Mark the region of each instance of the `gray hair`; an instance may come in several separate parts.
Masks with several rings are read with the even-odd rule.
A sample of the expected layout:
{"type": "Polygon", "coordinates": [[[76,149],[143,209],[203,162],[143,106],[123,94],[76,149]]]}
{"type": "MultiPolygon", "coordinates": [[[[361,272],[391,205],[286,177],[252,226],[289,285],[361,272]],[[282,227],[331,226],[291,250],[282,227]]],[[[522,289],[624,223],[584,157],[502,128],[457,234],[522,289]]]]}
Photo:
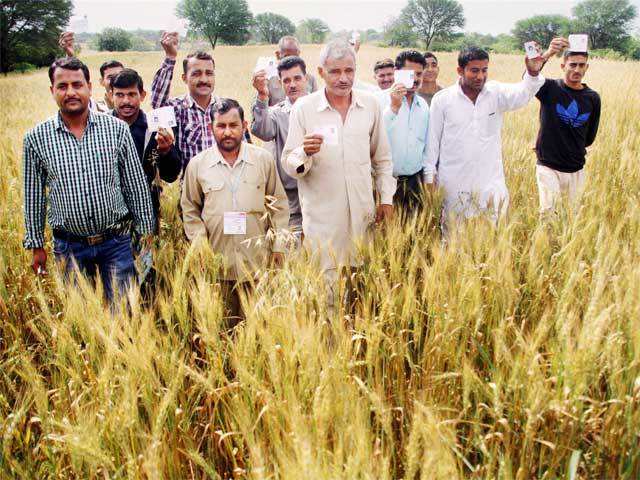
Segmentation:
{"type": "Polygon", "coordinates": [[[278,48],[281,52],[284,49],[287,43],[291,42],[295,43],[296,47],[300,50],[300,45],[298,40],[297,38],[293,36],[287,35],[288,36],[284,36],[279,40],[278,44],[278,48]]]}
{"type": "Polygon", "coordinates": [[[338,40],[334,40],[325,45],[322,50],[320,56],[320,64],[324,67],[329,59],[341,59],[347,56],[351,56],[355,63],[356,57],[355,52],[352,46],[348,44],[348,42],[339,38],[338,40]]]}

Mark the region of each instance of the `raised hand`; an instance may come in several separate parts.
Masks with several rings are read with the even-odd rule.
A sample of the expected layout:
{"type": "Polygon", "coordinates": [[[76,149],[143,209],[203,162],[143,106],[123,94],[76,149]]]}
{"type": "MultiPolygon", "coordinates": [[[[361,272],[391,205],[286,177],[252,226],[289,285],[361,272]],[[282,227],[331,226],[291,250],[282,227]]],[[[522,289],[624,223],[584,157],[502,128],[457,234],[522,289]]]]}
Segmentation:
{"type": "Polygon", "coordinates": [[[179,34],[176,32],[163,32],[161,39],[161,45],[165,52],[166,57],[173,59],[177,58],[178,49],[179,43],[179,34]]]}

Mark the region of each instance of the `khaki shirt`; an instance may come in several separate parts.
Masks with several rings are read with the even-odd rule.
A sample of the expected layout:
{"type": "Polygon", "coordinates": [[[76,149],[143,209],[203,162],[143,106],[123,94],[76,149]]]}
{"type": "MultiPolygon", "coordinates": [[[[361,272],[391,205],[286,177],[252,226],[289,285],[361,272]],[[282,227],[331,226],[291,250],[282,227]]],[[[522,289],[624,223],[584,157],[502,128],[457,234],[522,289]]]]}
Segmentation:
{"type": "Polygon", "coordinates": [[[375,219],[375,205],[372,181],[372,170],[381,203],[391,205],[397,182],[392,175],[391,153],[380,108],[375,97],[367,92],[352,90],[352,102],[343,125],[341,114],[329,105],[324,89],[299,99],[292,107],[288,136],[282,155],[282,165],[287,174],[297,179],[302,213],[305,244],[320,255],[320,263],[323,270],[333,269],[340,265],[359,265],[354,258],[354,242],[358,240],[369,240],[369,230],[375,219]],[[304,135],[317,132],[319,127],[334,125],[338,128],[338,146],[323,144],[319,153],[308,158],[302,146],[304,135]]]}
{"type": "Polygon", "coordinates": [[[231,168],[215,146],[204,151],[192,158],[186,169],[181,200],[185,232],[190,242],[205,234],[213,250],[222,255],[225,268],[221,279],[229,280],[246,281],[261,269],[266,269],[271,252],[284,252],[289,215],[287,198],[277,172],[273,156],[262,148],[243,142],[237,160],[231,168]],[[224,212],[247,212],[246,235],[224,235],[224,212]],[[241,172],[236,195],[237,205],[233,205],[231,187],[241,172]]]}

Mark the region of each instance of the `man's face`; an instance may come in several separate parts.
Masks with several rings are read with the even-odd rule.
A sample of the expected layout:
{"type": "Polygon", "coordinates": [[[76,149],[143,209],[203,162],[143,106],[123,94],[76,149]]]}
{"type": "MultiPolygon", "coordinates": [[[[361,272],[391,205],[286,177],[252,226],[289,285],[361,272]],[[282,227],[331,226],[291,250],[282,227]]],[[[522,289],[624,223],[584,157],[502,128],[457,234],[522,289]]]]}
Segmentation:
{"type": "Polygon", "coordinates": [[[439,67],[436,59],[432,57],[426,59],[426,66],[424,70],[423,77],[423,82],[427,82],[429,83],[436,82],[439,74],[439,67]]]}
{"type": "Polygon", "coordinates": [[[111,93],[110,85],[113,78],[123,70],[123,67],[117,66],[105,69],[104,73],[100,80],[100,84],[104,87],[106,92],[105,99],[109,107],[113,109],[113,99],[111,93]]]}
{"type": "Polygon", "coordinates": [[[407,90],[408,93],[414,93],[420,88],[422,81],[422,76],[424,71],[424,67],[419,63],[415,63],[407,60],[401,70],[410,70],[414,71],[414,82],[413,87],[407,90]]]}
{"type": "Polygon", "coordinates": [[[386,67],[377,70],[374,74],[374,78],[377,83],[378,87],[382,90],[387,90],[393,85],[394,81],[394,67],[386,67]]]}
{"type": "Polygon", "coordinates": [[[292,41],[284,43],[283,47],[276,51],[276,57],[280,60],[292,56],[300,56],[300,50],[297,44],[292,41]]]}
{"type": "Polygon", "coordinates": [[[283,70],[280,74],[281,82],[286,95],[289,99],[291,103],[295,103],[297,99],[307,94],[307,78],[298,64],[296,66],[288,70],[283,70]]]}
{"type": "Polygon", "coordinates": [[[140,92],[137,86],[123,88],[115,87],[112,90],[112,96],[115,110],[118,117],[125,121],[132,121],[137,118],[140,108],[141,103],[145,100],[146,93],[144,90],[140,92]]]}
{"type": "Polygon", "coordinates": [[[567,57],[561,65],[562,70],[564,71],[566,83],[581,83],[589,67],[588,58],[583,55],[572,55],[567,57]]]}
{"type": "Polygon", "coordinates": [[[327,91],[336,96],[350,96],[355,78],[355,59],[350,55],[346,55],[342,58],[338,59],[328,59],[325,65],[318,67],[319,74],[325,82],[327,91]]]}
{"type": "Polygon", "coordinates": [[[247,123],[242,121],[237,109],[232,109],[224,114],[214,113],[213,130],[214,136],[219,149],[223,151],[231,152],[239,148],[243,139],[244,131],[247,127],[247,123]]]}
{"type": "Polygon", "coordinates": [[[82,70],[72,70],[60,68],[56,68],[53,75],[53,83],[50,88],[53,97],[62,113],[69,115],[78,115],[82,114],[88,109],[91,93],[91,85],[85,78],[82,70]]]}
{"type": "Polygon", "coordinates": [[[489,60],[471,60],[464,68],[458,67],[458,73],[461,77],[464,86],[469,89],[480,93],[486,82],[488,77],[488,72],[489,60]]]}
{"type": "Polygon", "coordinates": [[[183,73],[183,80],[187,85],[189,92],[192,97],[205,97],[211,95],[215,87],[215,70],[213,62],[210,60],[203,60],[195,58],[190,58],[187,65],[188,69],[185,75],[183,73]]]}

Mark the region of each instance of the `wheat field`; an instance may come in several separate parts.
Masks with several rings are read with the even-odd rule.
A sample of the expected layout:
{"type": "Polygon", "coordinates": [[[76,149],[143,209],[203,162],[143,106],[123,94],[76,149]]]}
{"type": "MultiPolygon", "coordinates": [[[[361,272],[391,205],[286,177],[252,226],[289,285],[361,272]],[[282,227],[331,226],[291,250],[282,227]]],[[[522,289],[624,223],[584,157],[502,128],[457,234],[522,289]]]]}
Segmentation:
{"type": "MultiPolygon", "coordinates": [[[[508,218],[495,229],[482,220],[468,223],[443,246],[437,227],[439,201],[435,200],[420,218],[377,231],[374,244],[361,250],[366,263],[357,280],[361,301],[354,314],[328,308],[320,272],[302,255],[292,255],[282,271],[266,271],[246,305],[247,319],[231,336],[224,332],[220,294],[214,278],[221,262],[205,248],[189,248],[182,235],[177,210],[178,186],[173,184],[163,196],[163,224],[157,252],[160,288],[153,304],[144,308],[135,300],[130,312],[113,315],[86,283],[67,288],[53,267],[49,244],[50,275],[40,281],[30,272],[30,253],[22,249],[21,145],[24,132],[56,111],[45,70],[0,78],[0,319],[0,479],[197,479],[214,478],[283,479],[640,479],[640,64],[593,60],[586,81],[602,95],[603,110],[599,135],[587,159],[587,186],[580,210],[563,209],[543,224],[538,219],[533,144],[538,124],[536,103],[506,116],[503,137],[507,181],[512,199],[508,218]]],[[[216,51],[216,94],[238,99],[248,111],[253,96],[249,77],[258,56],[270,54],[274,47],[219,47],[216,51]]],[[[523,59],[515,56],[494,56],[490,67],[490,78],[517,82],[523,70],[523,59]]],[[[117,57],[140,72],[148,85],[162,57],[160,53],[125,53],[117,57]]],[[[360,79],[369,80],[374,60],[397,54],[397,50],[364,46],[358,57],[360,79]]],[[[103,93],[97,82],[98,65],[114,55],[89,53],[80,56],[91,66],[96,98],[103,93]]],[[[455,77],[455,55],[441,54],[441,83],[450,85],[455,77]]],[[[304,46],[303,55],[316,66],[320,46],[304,46]]],[[[543,73],[557,78],[559,60],[552,60],[543,73]]],[[[175,94],[186,91],[176,75],[175,94]]]]}

